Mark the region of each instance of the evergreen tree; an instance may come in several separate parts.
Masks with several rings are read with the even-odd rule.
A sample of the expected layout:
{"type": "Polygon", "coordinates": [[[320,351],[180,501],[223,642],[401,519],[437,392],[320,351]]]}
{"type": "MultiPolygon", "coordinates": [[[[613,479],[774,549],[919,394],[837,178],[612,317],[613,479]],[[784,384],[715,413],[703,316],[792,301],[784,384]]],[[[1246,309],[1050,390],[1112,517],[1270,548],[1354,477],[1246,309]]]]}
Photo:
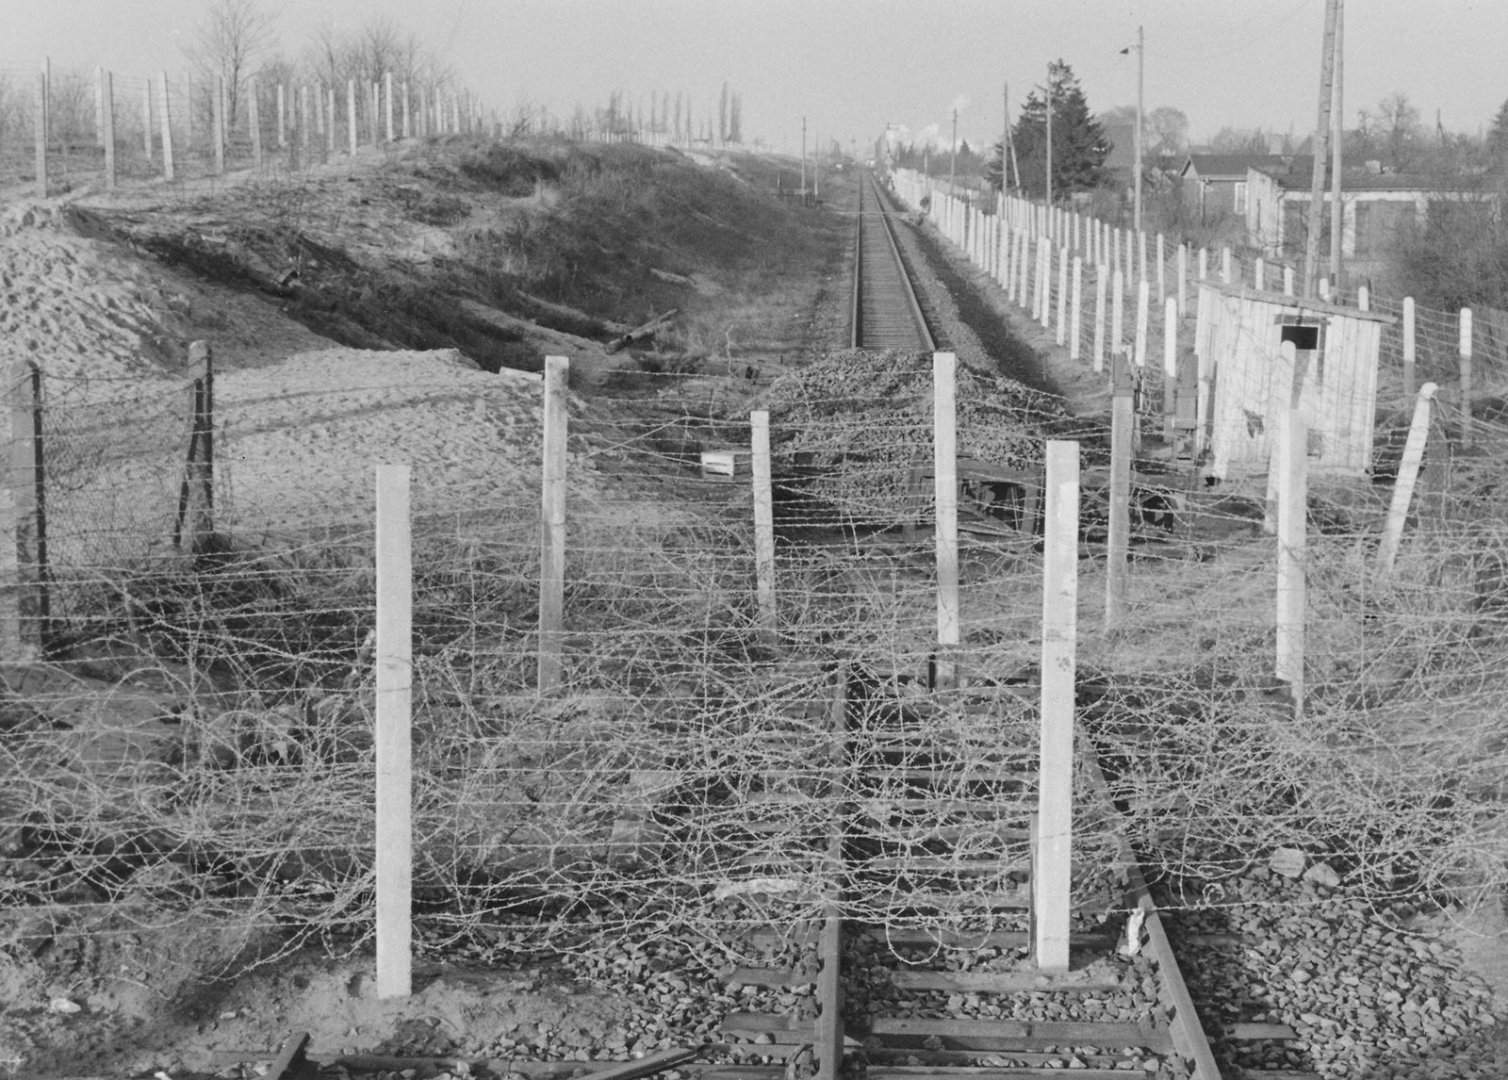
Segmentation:
{"type": "Polygon", "coordinates": [[[1508,100],[1505,100],[1493,119],[1487,135],[1487,150],[1491,160],[1495,163],[1508,163],[1508,100]]]}
{"type": "MultiPolygon", "coordinates": [[[[1054,196],[1093,189],[1105,180],[1104,161],[1112,147],[1102,127],[1093,117],[1082,89],[1070,66],[1061,59],[1049,65],[1049,81],[1052,110],[1052,187],[1054,196]]],[[[1026,192],[1040,196],[1045,193],[1047,147],[1046,130],[1048,102],[1041,88],[1034,88],[1026,100],[1012,134],[1021,183],[1026,192]]]]}

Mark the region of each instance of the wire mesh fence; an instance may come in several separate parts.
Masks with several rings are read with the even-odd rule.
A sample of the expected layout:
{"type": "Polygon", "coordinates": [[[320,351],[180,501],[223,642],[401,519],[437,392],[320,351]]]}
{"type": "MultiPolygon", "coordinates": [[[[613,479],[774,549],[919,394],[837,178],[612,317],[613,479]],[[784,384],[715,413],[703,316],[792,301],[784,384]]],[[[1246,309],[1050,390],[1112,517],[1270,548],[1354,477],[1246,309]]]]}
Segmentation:
{"type": "Polygon", "coordinates": [[[401,139],[463,133],[498,133],[501,122],[467,91],[434,80],[414,81],[399,78],[281,81],[253,78],[230,81],[195,71],[119,72],[102,69],[67,69],[43,64],[0,63],[0,183],[37,182],[37,163],[44,160],[49,191],[66,190],[88,183],[102,183],[112,168],[116,180],[191,179],[242,167],[297,167],[401,139]]]}
{"type": "MultiPolygon", "coordinates": [[[[389,409],[390,459],[417,459],[414,520],[414,883],[420,928],[434,942],[481,935],[523,949],[591,950],[628,934],[696,936],[736,953],[741,928],[817,915],[839,894],[852,917],[882,925],[1012,926],[1024,916],[998,904],[1025,887],[1028,838],[1006,827],[955,843],[959,825],[1031,808],[1042,563],[1038,521],[997,478],[964,478],[959,687],[930,689],[926,671],[937,656],[932,489],[913,480],[933,454],[929,357],[838,354],[762,389],[753,405],[769,409],[775,461],[777,633],[769,637],[757,613],[752,509],[746,476],[704,477],[700,452],[749,447],[748,397],[718,396],[691,378],[645,375],[605,413],[602,400],[573,402],[562,684],[553,695],[537,693],[539,545],[538,380],[443,391],[428,419],[398,401],[436,395],[434,371],[376,370],[302,403],[312,449],[377,407],[389,409]],[[489,425],[499,456],[473,463],[425,448],[468,422],[489,425]],[[970,776],[1011,766],[1029,777],[1009,793],[970,776]],[[918,798],[907,771],[937,773],[945,761],[955,777],[918,798]],[[834,830],[867,859],[831,857],[834,830]]],[[[218,411],[217,545],[177,551],[168,542],[193,417],[185,384],[102,398],[138,417],[139,435],[106,451],[84,418],[120,418],[57,391],[44,431],[57,463],[107,460],[109,477],[51,497],[60,648],[50,662],[9,669],[0,726],[4,912],[8,935],[139,934],[210,919],[237,935],[359,944],[371,933],[374,880],[373,547],[368,474],[326,483],[318,452],[262,487],[275,387],[240,391],[225,377],[218,411]]],[[[1508,441],[1502,423],[1478,417],[1475,448],[1432,462],[1396,568],[1380,576],[1372,555],[1388,491],[1363,479],[1311,481],[1306,702],[1300,719],[1273,676],[1273,594],[1278,553],[1260,489],[1189,489],[1173,478],[1140,478],[1125,612],[1112,632],[1103,623],[1106,431],[1066,416],[1057,402],[981,371],[960,377],[960,453],[1032,474],[1046,437],[1078,437],[1087,469],[1081,522],[1080,717],[1125,808],[1140,855],[1157,871],[1214,886],[1279,845],[1304,847],[1375,899],[1502,886],[1500,655],[1508,545],[1489,464],[1508,441]]],[[[1081,788],[1075,896],[1105,908],[1121,852],[1081,788]]],[[[1437,421],[1454,442],[1460,421],[1437,421]]]]}

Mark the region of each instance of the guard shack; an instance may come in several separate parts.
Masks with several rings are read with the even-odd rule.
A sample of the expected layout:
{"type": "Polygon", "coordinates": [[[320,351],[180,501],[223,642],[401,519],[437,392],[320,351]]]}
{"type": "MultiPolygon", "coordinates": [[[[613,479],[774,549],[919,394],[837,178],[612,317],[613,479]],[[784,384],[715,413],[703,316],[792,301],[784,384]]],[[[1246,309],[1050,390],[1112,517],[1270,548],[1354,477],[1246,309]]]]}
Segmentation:
{"type": "Polygon", "coordinates": [[[1199,287],[1195,346],[1199,369],[1196,452],[1207,457],[1207,474],[1222,481],[1266,473],[1277,433],[1277,420],[1289,403],[1296,372],[1301,379],[1300,410],[1308,423],[1310,471],[1318,475],[1363,476],[1371,469],[1381,330],[1394,318],[1354,308],[1204,280],[1199,287]],[[1295,364],[1284,362],[1282,345],[1290,340],[1295,345],[1295,364]]]}

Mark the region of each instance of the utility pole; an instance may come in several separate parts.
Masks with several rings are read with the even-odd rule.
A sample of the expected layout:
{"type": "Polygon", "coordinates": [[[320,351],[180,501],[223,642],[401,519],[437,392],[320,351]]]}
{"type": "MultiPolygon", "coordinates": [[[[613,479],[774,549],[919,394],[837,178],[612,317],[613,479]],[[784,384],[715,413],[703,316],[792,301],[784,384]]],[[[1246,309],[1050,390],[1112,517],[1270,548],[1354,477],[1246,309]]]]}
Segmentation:
{"type": "Polygon", "coordinates": [[[1144,117],[1143,108],[1144,74],[1144,28],[1138,25],[1136,50],[1138,57],[1135,147],[1134,208],[1134,229],[1139,233],[1142,227],[1143,158],[1144,152],[1144,117]]]}
{"type": "Polygon", "coordinates": [[[1313,298],[1317,295],[1319,247],[1321,214],[1320,200],[1324,189],[1324,176],[1329,147],[1330,115],[1333,92],[1336,26],[1338,17],[1339,0],[1327,0],[1322,51],[1322,62],[1317,125],[1315,131],[1313,151],[1314,159],[1307,222],[1303,292],[1306,297],[1313,298]]]}
{"type": "Polygon", "coordinates": [[[1052,119],[1053,105],[1052,82],[1052,66],[1049,62],[1048,69],[1048,75],[1045,93],[1046,107],[1046,133],[1045,198],[1046,204],[1050,207],[1052,203],[1052,119]]]}
{"type": "Polygon", "coordinates": [[[950,196],[955,194],[954,188],[956,179],[957,130],[957,108],[952,110],[952,140],[950,156],[950,196]]]}
{"type": "Polygon", "coordinates": [[[1009,102],[1008,83],[1004,83],[1003,92],[1003,112],[1004,122],[1001,155],[1001,189],[1004,194],[1008,189],[1008,159],[1010,140],[1009,102]]]}
{"type": "Polygon", "coordinates": [[[1344,115],[1343,106],[1343,40],[1344,0],[1337,0],[1336,27],[1334,43],[1334,94],[1332,106],[1332,151],[1330,273],[1332,292],[1338,292],[1341,286],[1342,272],[1344,214],[1342,196],[1343,140],[1344,115]]]}

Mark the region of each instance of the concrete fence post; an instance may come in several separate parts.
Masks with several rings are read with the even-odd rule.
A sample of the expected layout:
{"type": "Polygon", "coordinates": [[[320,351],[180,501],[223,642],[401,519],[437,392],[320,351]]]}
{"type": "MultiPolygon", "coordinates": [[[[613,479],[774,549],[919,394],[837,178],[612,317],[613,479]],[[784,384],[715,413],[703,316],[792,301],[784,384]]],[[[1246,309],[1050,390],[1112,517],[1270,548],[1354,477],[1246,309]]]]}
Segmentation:
{"type": "Polygon", "coordinates": [[[1072,441],[1048,440],[1046,459],[1039,754],[1039,800],[1036,834],[1037,866],[1033,877],[1034,953],[1038,969],[1046,973],[1065,973],[1069,967],[1074,749],[1074,711],[1076,666],[1079,493],[1079,443],[1072,441]]]}
{"type": "Polygon", "coordinates": [[[567,398],[568,360],[562,356],[547,356],[543,384],[542,512],[541,521],[541,577],[539,611],[537,688],[542,695],[560,686],[563,669],[563,602],[566,541],[567,398]]]}
{"type": "Polygon", "coordinates": [[[264,155],[261,129],[259,83],[255,78],[249,81],[247,100],[248,106],[248,121],[254,168],[260,172],[264,165],[264,155]]]}
{"type": "Polygon", "coordinates": [[[117,182],[117,168],[114,121],[113,84],[113,72],[101,69],[101,135],[104,151],[105,183],[107,189],[115,189],[117,182]]]}
{"type": "Polygon", "coordinates": [[[211,100],[212,119],[211,130],[213,161],[213,170],[215,175],[224,175],[225,168],[226,118],[224,114],[225,96],[225,83],[223,77],[219,77],[212,89],[211,100]]]}
{"type": "Polygon", "coordinates": [[[1376,558],[1376,570],[1379,577],[1385,577],[1391,573],[1398,553],[1416,481],[1424,455],[1430,430],[1433,402],[1437,389],[1436,383],[1430,382],[1420,387],[1409,431],[1396,478],[1389,508],[1376,558]]]}
{"type": "Polygon", "coordinates": [[[161,125],[161,136],[163,160],[163,172],[165,180],[174,181],[175,175],[173,145],[171,125],[172,113],[170,103],[167,73],[163,70],[160,74],[161,125]]]}
{"type": "Polygon", "coordinates": [[[357,87],[355,79],[349,79],[348,83],[347,106],[347,126],[349,154],[354,157],[357,153],[358,143],[357,114],[357,87]]]}
{"type": "Polygon", "coordinates": [[[1092,368],[1097,373],[1103,373],[1105,365],[1106,327],[1106,298],[1108,279],[1108,268],[1103,262],[1096,266],[1095,277],[1095,304],[1092,352],[1092,368]]]}
{"type": "Polygon", "coordinates": [[[411,993],[412,949],[412,552],[410,505],[410,468],[406,465],[378,465],[376,469],[376,567],[375,714],[376,960],[377,996],[382,999],[405,997],[411,993]]]}
{"type": "Polygon", "coordinates": [[[956,354],[949,352],[935,352],[933,356],[934,400],[934,486],[937,595],[937,647],[936,683],[939,688],[952,687],[956,673],[954,662],[960,635],[957,507],[956,354]]]}
{"type": "Polygon", "coordinates": [[[150,76],[144,80],[143,87],[142,107],[144,150],[146,161],[150,166],[154,155],[152,89],[152,80],[150,76]]]}
{"type": "Polygon", "coordinates": [[[1459,314],[1459,351],[1460,407],[1462,417],[1461,440],[1462,447],[1470,447],[1474,440],[1472,428],[1473,418],[1472,396],[1474,391],[1473,350],[1473,309],[1463,307],[1459,314]]]}
{"type": "Polygon", "coordinates": [[[287,149],[287,89],[285,84],[279,83],[276,87],[276,143],[279,150],[287,149]]]}
{"type": "Polygon", "coordinates": [[[37,198],[48,198],[47,155],[49,137],[47,100],[48,90],[48,79],[45,71],[39,73],[37,81],[37,98],[34,108],[34,122],[35,144],[34,162],[36,190],[37,198]]]}
{"type": "Polygon", "coordinates": [[[1416,325],[1415,302],[1411,296],[1403,299],[1402,314],[1402,330],[1403,376],[1404,392],[1407,397],[1413,397],[1416,377],[1416,325]]]}
{"type": "Polygon", "coordinates": [[[393,89],[394,83],[391,71],[383,73],[384,93],[384,113],[386,142],[391,143],[395,141],[394,112],[394,104],[393,89]]]}
{"type": "Polygon", "coordinates": [[[1082,306],[1082,283],[1083,257],[1076,254],[1072,259],[1071,314],[1069,320],[1069,359],[1075,361],[1080,360],[1081,352],[1082,324],[1083,317],[1082,306]]]}

